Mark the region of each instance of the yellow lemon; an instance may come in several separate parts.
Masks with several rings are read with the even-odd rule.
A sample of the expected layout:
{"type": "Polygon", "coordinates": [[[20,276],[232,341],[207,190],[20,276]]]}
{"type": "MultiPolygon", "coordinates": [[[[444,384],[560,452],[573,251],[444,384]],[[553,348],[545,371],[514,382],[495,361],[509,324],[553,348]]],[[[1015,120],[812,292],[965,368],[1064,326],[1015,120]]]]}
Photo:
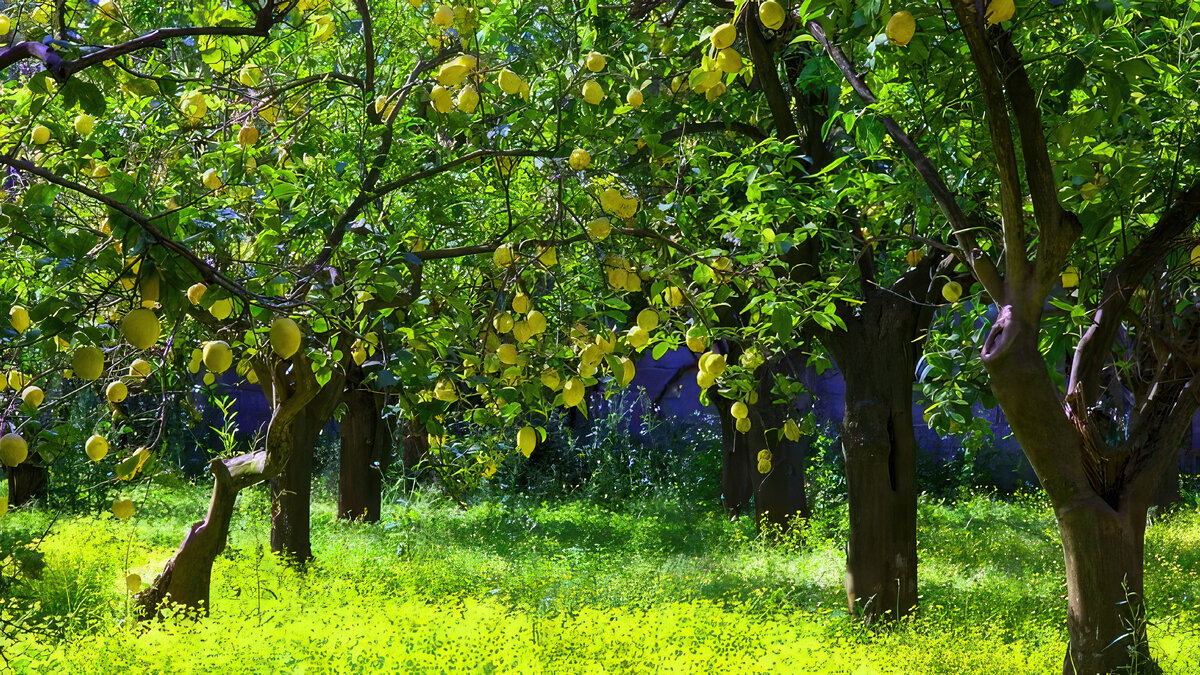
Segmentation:
{"type": "Polygon", "coordinates": [[[204,294],[207,289],[206,283],[196,283],[189,287],[187,291],[187,296],[190,303],[194,305],[199,305],[204,294]]]}
{"type": "Polygon", "coordinates": [[[273,350],[280,357],[286,359],[291,358],[299,349],[301,342],[301,332],[297,323],[288,317],[279,317],[272,322],[269,332],[269,340],[273,350]]]}
{"type": "Polygon", "coordinates": [[[85,444],[85,453],[92,461],[97,462],[101,461],[109,452],[109,446],[105,438],[99,435],[92,435],[87,440],[85,444]]]}
{"type": "Polygon", "coordinates": [[[590,51],[585,58],[585,65],[588,70],[592,72],[599,72],[605,68],[606,64],[606,57],[598,52],[594,51],[590,51]]]}
{"type": "Polygon", "coordinates": [[[569,160],[569,164],[572,169],[578,171],[586,169],[591,164],[591,158],[589,153],[585,150],[577,148],[570,153],[569,160]]]}
{"type": "Polygon", "coordinates": [[[778,1],[774,0],[768,0],[759,6],[759,19],[763,26],[770,30],[777,30],[783,25],[786,15],[785,11],[778,1]]]}
{"type": "Polygon", "coordinates": [[[112,504],[111,511],[116,518],[120,520],[126,520],[134,514],[134,505],[131,499],[115,499],[112,504]]]}
{"type": "Polygon", "coordinates": [[[203,186],[210,190],[215,190],[220,189],[223,185],[223,181],[218,171],[214,168],[210,168],[203,172],[201,179],[203,186]]]}
{"type": "Polygon", "coordinates": [[[789,419],[784,423],[783,432],[784,436],[790,441],[798,441],[800,437],[800,431],[799,427],[795,421],[789,419]]]}
{"type": "Polygon", "coordinates": [[[738,432],[742,433],[746,433],[750,430],[751,426],[751,421],[746,417],[736,419],[735,426],[738,432]]]}
{"type": "Polygon", "coordinates": [[[514,259],[512,246],[508,244],[504,244],[497,247],[493,254],[493,262],[499,267],[506,268],[512,265],[514,259]]]}
{"type": "Polygon", "coordinates": [[[718,26],[713,32],[710,37],[711,44],[714,49],[719,51],[730,47],[736,39],[737,35],[736,27],[731,23],[725,23],[718,26]]]}
{"type": "Polygon", "coordinates": [[[107,386],[105,394],[108,401],[114,403],[119,403],[125,400],[128,394],[128,390],[125,384],[120,381],[114,381],[107,386]]]}
{"type": "Polygon", "coordinates": [[[513,330],[514,320],[512,316],[505,311],[494,316],[492,323],[498,334],[505,334],[513,330]]]}
{"type": "Polygon", "coordinates": [[[631,107],[635,109],[640,108],[644,102],[644,96],[642,91],[637,88],[631,88],[626,96],[626,103],[631,107]]]}
{"type": "Polygon", "coordinates": [[[602,240],[608,237],[611,231],[611,224],[609,218],[596,218],[589,222],[586,227],[589,237],[598,240],[602,240]]]}
{"type": "Polygon", "coordinates": [[[913,15],[907,11],[901,11],[893,14],[889,20],[885,28],[885,33],[891,43],[901,46],[906,46],[911,40],[915,33],[916,25],[913,15]]]}
{"type": "Polygon", "coordinates": [[[16,433],[9,433],[0,437],[0,462],[9,467],[15,467],[24,461],[28,456],[28,447],[26,442],[23,437],[16,433]]]}
{"type": "Polygon", "coordinates": [[[994,25],[1011,20],[1015,13],[1015,5],[1014,0],[992,0],[988,4],[985,13],[986,18],[989,25],[994,25]]]}
{"type": "Polygon", "coordinates": [[[461,90],[455,101],[456,107],[461,111],[468,114],[472,114],[478,106],[480,98],[474,86],[468,85],[461,90]]]}
{"type": "Polygon", "coordinates": [[[510,95],[519,93],[525,84],[522,78],[514,72],[507,68],[500,70],[497,81],[500,88],[505,94],[510,95]]]}
{"type": "Polygon", "coordinates": [[[206,368],[212,373],[220,374],[226,371],[232,363],[233,357],[232,352],[228,344],[223,341],[212,341],[205,343],[202,352],[202,360],[206,368]]]}
{"type": "Polygon", "coordinates": [[[22,402],[31,409],[35,409],[39,407],[45,398],[43,390],[39,387],[35,386],[28,386],[21,393],[22,402]]]}
{"type": "Polygon", "coordinates": [[[125,581],[128,592],[133,593],[141,592],[142,582],[141,576],[135,573],[127,574],[125,581]]]}
{"type": "Polygon", "coordinates": [[[732,404],[730,412],[733,417],[740,420],[740,419],[747,418],[749,412],[748,407],[743,401],[737,401],[732,404]]]}
{"type": "Polygon", "coordinates": [[[715,378],[712,374],[702,370],[699,370],[697,374],[696,380],[699,387],[703,390],[712,387],[715,383],[715,378]]]}
{"type": "Polygon", "coordinates": [[[720,376],[724,371],[726,367],[726,359],[724,354],[714,353],[710,351],[701,356],[699,360],[699,368],[703,371],[707,372],[716,377],[720,376]]]}
{"type": "Polygon", "coordinates": [[[530,426],[525,426],[518,432],[517,439],[517,444],[520,452],[528,459],[536,446],[537,438],[536,430],[530,426]]]}
{"type": "Polygon", "coordinates": [[[513,365],[517,363],[517,352],[516,345],[510,343],[506,343],[499,346],[497,350],[497,355],[501,363],[508,365],[513,365]]]}
{"type": "Polygon", "coordinates": [[[917,266],[924,257],[924,252],[918,249],[914,249],[906,252],[906,262],[911,267],[917,266]]]}
{"type": "Polygon", "coordinates": [[[718,54],[716,60],[718,68],[725,73],[736,73],[742,70],[743,64],[741,56],[737,51],[731,48],[727,48],[721,50],[718,54]]]}
{"type": "Polygon", "coordinates": [[[586,103],[593,105],[597,105],[603,101],[604,97],[604,90],[596,81],[587,81],[582,88],[582,96],[586,103]]]}
{"type": "Polygon", "coordinates": [[[255,145],[258,141],[260,137],[259,133],[256,127],[250,124],[246,124],[240,128],[237,136],[239,144],[243,147],[249,147],[255,145]]]}
{"type": "Polygon", "coordinates": [[[440,5],[433,15],[432,22],[437,26],[444,28],[448,28],[452,26],[455,17],[455,13],[453,9],[447,5],[440,5]]]}
{"type": "Polygon", "coordinates": [[[44,145],[50,140],[51,132],[49,128],[43,125],[36,125],[32,131],[31,136],[32,142],[37,145],[44,145]]]}
{"type": "Polygon", "coordinates": [[[97,379],[103,374],[104,361],[103,352],[95,346],[84,346],[74,350],[72,357],[72,365],[75,375],[82,379],[92,381],[97,379]]]}
{"type": "Polygon", "coordinates": [[[232,301],[227,298],[222,298],[214,302],[209,309],[210,314],[219,320],[225,320],[232,314],[233,306],[232,301]]]}
{"type": "Polygon", "coordinates": [[[147,360],[139,358],[132,362],[129,369],[129,376],[140,379],[144,379],[150,376],[153,370],[152,364],[147,360]]]}
{"type": "Polygon", "coordinates": [[[520,293],[514,297],[511,304],[514,311],[520,314],[526,314],[531,308],[531,300],[529,296],[524,293],[520,293]]]}
{"type": "Polygon", "coordinates": [[[556,368],[545,368],[540,374],[539,379],[544,386],[552,390],[557,390],[561,382],[560,376],[556,368]]]}
{"type": "Polygon", "coordinates": [[[1061,281],[1063,288],[1073,288],[1079,285],[1079,270],[1073,266],[1067,266],[1061,276],[1061,281]]]}
{"type": "Polygon", "coordinates": [[[582,381],[577,378],[571,378],[565,384],[563,388],[563,402],[566,407],[574,407],[578,405],[582,402],[585,391],[585,387],[582,381]]]}
{"type": "Polygon", "coordinates": [[[137,349],[149,349],[156,343],[160,336],[161,330],[160,322],[151,309],[139,308],[128,313],[124,318],[121,325],[122,332],[127,341],[137,349]]]}
{"type": "Polygon", "coordinates": [[[75,118],[74,127],[77,133],[84,136],[91,134],[94,129],[95,120],[93,116],[86,113],[81,113],[75,118]]]}
{"type": "Polygon", "coordinates": [[[955,302],[962,296],[962,285],[955,281],[950,281],[943,286],[942,291],[943,297],[949,302],[955,302]]]}
{"type": "Polygon", "coordinates": [[[658,327],[660,323],[660,318],[657,311],[651,308],[647,308],[640,311],[636,318],[637,326],[646,331],[651,331],[658,327]]]}

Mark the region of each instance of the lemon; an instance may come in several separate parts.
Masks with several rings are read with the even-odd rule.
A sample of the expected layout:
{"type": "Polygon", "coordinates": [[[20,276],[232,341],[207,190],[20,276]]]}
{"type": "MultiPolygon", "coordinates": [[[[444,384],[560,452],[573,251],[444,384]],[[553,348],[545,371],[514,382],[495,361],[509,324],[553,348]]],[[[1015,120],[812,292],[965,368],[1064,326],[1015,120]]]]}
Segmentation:
{"type": "Polygon", "coordinates": [[[114,381],[107,386],[105,393],[107,400],[112,403],[119,403],[125,400],[128,394],[128,390],[125,384],[120,381],[114,381]]]}
{"type": "Polygon", "coordinates": [[[440,5],[434,14],[432,21],[435,25],[443,28],[447,28],[451,27],[454,21],[455,15],[453,8],[446,5],[440,5]]]}
{"type": "Polygon", "coordinates": [[[151,309],[139,308],[128,313],[124,318],[121,325],[122,332],[127,341],[136,348],[144,350],[152,347],[160,337],[161,327],[158,319],[151,309]]]}
{"type": "Polygon", "coordinates": [[[906,46],[911,40],[915,33],[916,25],[913,15],[907,11],[901,11],[893,14],[889,20],[885,28],[885,33],[891,43],[901,46],[906,46]]]}
{"type": "Polygon", "coordinates": [[[1061,276],[1061,281],[1063,288],[1073,288],[1079,285],[1079,270],[1073,266],[1067,266],[1061,276]]]}
{"type": "Polygon", "coordinates": [[[541,383],[546,387],[552,390],[557,390],[561,382],[560,376],[556,368],[545,368],[540,374],[539,378],[541,383]]]}
{"type": "Polygon", "coordinates": [[[597,105],[603,101],[605,93],[602,87],[596,81],[587,81],[582,88],[582,96],[586,103],[593,105],[597,105]]]}
{"type": "Polygon", "coordinates": [[[759,6],[759,19],[763,26],[770,30],[777,30],[783,25],[786,15],[785,11],[778,1],[774,0],[768,0],[759,6]]]}
{"type": "Polygon", "coordinates": [[[738,432],[743,433],[747,433],[751,427],[751,422],[747,417],[736,419],[735,426],[738,432]]]}
{"type": "Polygon", "coordinates": [[[522,78],[514,72],[507,68],[503,68],[500,72],[497,79],[498,87],[507,95],[511,95],[519,93],[525,84],[522,78]]]}
{"type": "Polygon", "coordinates": [[[215,383],[216,379],[213,373],[209,372],[206,372],[202,379],[203,384],[207,386],[211,386],[215,383]]]}
{"type": "Polygon", "coordinates": [[[245,124],[239,129],[237,137],[239,144],[243,147],[249,147],[254,145],[258,142],[260,135],[256,127],[251,124],[245,124]]]}
{"type": "Polygon", "coordinates": [[[142,582],[141,576],[135,573],[127,574],[125,581],[128,592],[133,593],[141,592],[142,582]]]}
{"type": "Polygon", "coordinates": [[[218,171],[214,168],[210,168],[203,172],[201,178],[203,186],[210,190],[219,190],[223,185],[223,181],[218,171]]]}
{"type": "Polygon", "coordinates": [[[587,223],[586,227],[588,235],[593,239],[602,240],[608,237],[611,231],[611,224],[609,218],[597,218],[587,223]]]}
{"type": "Polygon", "coordinates": [[[737,35],[736,27],[731,23],[725,23],[718,26],[713,32],[710,37],[711,44],[714,49],[719,51],[730,47],[736,39],[737,35]]]}
{"type": "Polygon", "coordinates": [[[1011,20],[1015,13],[1015,5],[1014,0],[991,0],[987,6],[985,13],[986,18],[989,25],[994,25],[1011,20]]]}
{"type": "Polygon", "coordinates": [[[288,317],[280,317],[273,321],[269,330],[269,340],[274,352],[283,359],[291,358],[299,349],[302,337],[300,329],[297,323],[288,317]]]}
{"type": "Polygon", "coordinates": [[[531,300],[529,296],[524,293],[520,293],[512,299],[512,306],[513,310],[520,314],[526,314],[531,308],[531,300]]]}
{"type": "Polygon", "coordinates": [[[799,427],[795,421],[789,419],[784,423],[783,432],[784,436],[790,441],[798,441],[800,437],[800,431],[799,427]]]}
{"type": "Polygon", "coordinates": [[[585,387],[582,381],[578,378],[571,378],[565,384],[563,388],[563,402],[566,407],[573,407],[577,406],[582,402],[585,391],[585,387]]]}
{"type": "Polygon", "coordinates": [[[749,412],[748,407],[743,401],[737,401],[732,404],[730,411],[732,416],[737,419],[747,418],[749,412]]]}
{"type": "Polygon", "coordinates": [[[760,474],[766,474],[770,473],[772,469],[772,465],[770,461],[761,461],[757,463],[757,469],[760,474]]]}
{"type": "Polygon", "coordinates": [[[226,320],[232,313],[233,309],[233,305],[231,300],[227,298],[223,298],[213,302],[209,309],[210,314],[219,320],[226,320]]]}
{"type": "Polygon", "coordinates": [[[158,302],[160,295],[160,276],[156,273],[143,274],[139,281],[139,290],[141,298],[141,304],[143,308],[150,309],[154,307],[158,302]]]}
{"type": "Polygon", "coordinates": [[[740,54],[735,50],[731,48],[724,48],[718,54],[716,60],[718,68],[725,73],[736,73],[742,70],[743,64],[740,54]]]}
{"type": "Polygon", "coordinates": [[[660,318],[657,311],[651,308],[647,308],[640,311],[636,318],[636,325],[646,331],[651,331],[658,327],[660,323],[660,318]]]}
{"type": "Polygon", "coordinates": [[[187,291],[188,300],[194,305],[199,305],[204,294],[207,289],[206,283],[196,283],[189,287],[187,291]]]}
{"type": "Polygon", "coordinates": [[[228,344],[223,341],[211,341],[204,344],[202,351],[202,360],[205,367],[212,373],[220,374],[226,371],[232,363],[233,357],[232,352],[228,344]]]}
{"type": "Polygon", "coordinates": [[[626,96],[626,103],[631,107],[635,109],[640,108],[644,102],[644,96],[642,91],[637,88],[631,88],[626,96]]]}
{"type": "Polygon", "coordinates": [[[634,198],[622,198],[621,202],[617,206],[615,215],[622,220],[627,220],[633,217],[637,212],[639,204],[638,200],[634,198]]]}
{"type": "Polygon", "coordinates": [[[591,161],[590,155],[587,151],[580,148],[576,148],[570,153],[569,160],[569,164],[572,169],[578,171],[586,169],[590,165],[591,161]]]}
{"type": "Polygon", "coordinates": [[[119,9],[115,1],[116,0],[101,0],[96,6],[103,18],[110,20],[115,20],[119,18],[119,9]]]}
{"type": "Polygon", "coordinates": [[[683,291],[679,288],[675,286],[667,287],[663,292],[664,298],[668,306],[673,307],[679,307],[683,305],[684,301],[683,291]]]}
{"type": "Polygon", "coordinates": [[[474,86],[468,85],[461,90],[455,101],[456,107],[461,111],[468,114],[472,114],[478,106],[480,98],[474,86]]]}
{"type": "Polygon", "coordinates": [[[537,436],[536,430],[530,426],[525,426],[518,432],[517,439],[517,446],[521,453],[528,459],[536,446],[537,436]]]}
{"type": "Polygon", "coordinates": [[[152,364],[147,360],[139,358],[132,362],[129,368],[129,376],[140,379],[144,379],[150,376],[153,370],[152,364]]]}
{"type": "Polygon", "coordinates": [[[492,325],[499,334],[505,334],[511,331],[514,325],[514,320],[512,316],[506,312],[502,312],[493,317],[492,325]]]}
{"type": "Polygon", "coordinates": [[[697,372],[696,380],[699,387],[703,390],[712,387],[715,383],[715,377],[711,374],[702,370],[697,372]]]}
{"type": "Polygon", "coordinates": [[[541,312],[537,310],[533,310],[528,313],[525,320],[531,333],[537,335],[544,333],[547,327],[547,323],[545,315],[541,312]]]}
{"type": "Polygon", "coordinates": [[[44,145],[50,140],[51,132],[49,128],[43,125],[36,125],[32,131],[31,136],[32,142],[37,145],[44,145]]]}
{"type": "Polygon", "coordinates": [[[356,341],[351,351],[351,357],[354,363],[361,366],[367,360],[368,353],[365,345],[360,341],[356,341]]]}
{"type": "Polygon", "coordinates": [[[523,319],[514,323],[512,334],[519,344],[523,344],[529,340],[533,335],[533,334],[527,321],[523,319]]]}
{"type": "Polygon", "coordinates": [[[498,267],[507,268],[511,266],[514,260],[512,245],[504,244],[497,247],[493,254],[493,261],[498,267]]]}
{"type": "Polygon", "coordinates": [[[35,386],[28,386],[21,393],[22,402],[31,409],[37,409],[45,399],[43,390],[39,387],[35,386]]]}
{"type": "Polygon", "coordinates": [[[590,51],[585,58],[585,65],[588,70],[592,72],[601,72],[606,66],[606,57],[602,54],[595,51],[590,51]]]}
{"type": "Polygon", "coordinates": [[[726,90],[726,86],[724,82],[718,82],[713,86],[705,90],[704,94],[707,101],[711,103],[724,94],[726,90]]]}
{"type": "Polygon", "coordinates": [[[74,350],[72,357],[72,365],[75,375],[82,379],[92,381],[98,379],[103,373],[104,362],[103,351],[93,346],[84,346],[74,350]]]}
{"type": "Polygon", "coordinates": [[[28,447],[26,442],[23,437],[16,433],[8,433],[0,438],[0,462],[9,467],[15,467],[24,461],[28,456],[28,447]]]}
{"type": "Polygon", "coordinates": [[[557,263],[557,256],[555,247],[551,246],[548,246],[541,249],[538,255],[538,261],[547,268],[554,267],[557,263]]]}
{"type": "Polygon", "coordinates": [[[694,328],[689,330],[686,336],[686,345],[693,353],[703,353],[707,348],[707,344],[702,333],[699,328],[694,328]]]}
{"type": "Polygon", "coordinates": [[[99,462],[108,454],[109,446],[105,438],[99,435],[91,435],[85,443],[85,453],[93,462],[99,462]]]}
{"type": "Polygon", "coordinates": [[[501,363],[508,365],[514,365],[517,361],[517,350],[515,345],[511,343],[506,343],[499,346],[497,350],[497,355],[501,363]]]}
{"type": "Polygon", "coordinates": [[[7,383],[15,392],[19,392],[28,385],[30,378],[19,370],[13,369],[8,372],[7,377],[7,383]]]}
{"type": "Polygon", "coordinates": [[[134,514],[134,505],[131,499],[115,499],[111,506],[111,511],[116,518],[120,520],[126,520],[134,514]]]}
{"type": "Polygon", "coordinates": [[[942,287],[942,296],[949,302],[955,302],[962,296],[962,286],[958,282],[950,281],[942,287]]]}
{"type": "Polygon", "coordinates": [[[916,267],[924,257],[924,252],[918,249],[914,249],[907,252],[906,257],[906,261],[910,267],[916,267]]]}
{"type": "Polygon", "coordinates": [[[11,21],[5,14],[0,14],[0,36],[6,35],[10,32],[11,28],[11,21]]]}
{"type": "Polygon", "coordinates": [[[19,333],[23,333],[30,327],[30,320],[28,312],[26,308],[20,305],[15,305],[10,308],[9,317],[10,326],[19,333]]]}
{"type": "Polygon", "coordinates": [[[91,134],[94,129],[95,121],[94,117],[86,113],[81,113],[76,118],[74,122],[74,127],[77,133],[84,136],[91,134]]]}
{"type": "Polygon", "coordinates": [[[710,373],[715,377],[720,376],[724,371],[726,367],[726,357],[722,354],[714,353],[710,351],[701,356],[699,360],[699,368],[703,371],[710,373]]]}

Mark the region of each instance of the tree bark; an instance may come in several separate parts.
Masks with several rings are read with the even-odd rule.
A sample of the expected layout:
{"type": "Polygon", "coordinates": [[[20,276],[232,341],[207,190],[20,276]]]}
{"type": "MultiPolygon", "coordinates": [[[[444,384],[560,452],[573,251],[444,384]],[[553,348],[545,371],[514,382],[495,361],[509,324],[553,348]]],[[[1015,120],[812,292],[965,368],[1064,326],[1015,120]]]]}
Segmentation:
{"type": "Polygon", "coordinates": [[[811,445],[811,438],[802,435],[797,442],[783,438],[780,432],[787,417],[790,406],[772,403],[763,405],[761,402],[751,407],[751,417],[756,421],[746,436],[748,464],[754,464],[750,470],[753,477],[756,519],[759,524],[768,523],[781,532],[787,532],[797,517],[807,520],[813,515],[806,496],[805,458],[811,445]],[[757,456],[764,450],[771,452],[771,471],[764,475],[757,472],[757,456]]]}
{"type": "Polygon", "coordinates": [[[294,420],[291,456],[283,471],[270,480],[271,510],[271,526],[270,537],[272,550],[299,564],[304,564],[312,558],[310,531],[310,514],[312,467],[315,444],[328,417],[310,415],[294,420]]]}
{"type": "Polygon", "coordinates": [[[893,333],[890,339],[852,341],[850,355],[839,362],[846,385],[846,407],[842,433],[849,506],[849,535],[847,545],[846,591],[849,608],[868,625],[909,615],[917,604],[917,575],[915,458],[917,446],[912,421],[912,378],[915,367],[909,338],[893,333]]]}
{"type": "Polygon", "coordinates": [[[730,402],[721,397],[714,397],[722,429],[722,503],[728,513],[735,517],[744,513],[749,509],[753,492],[751,458],[746,436],[737,432],[735,428],[735,421],[729,410],[730,402]]]}
{"type": "Polygon", "coordinates": [[[389,451],[390,440],[387,426],[382,416],[382,396],[369,390],[356,387],[348,388],[345,397],[347,410],[340,424],[340,456],[338,504],[338,518],[354,519],[376,523],[380,517],[382,494],[382,475],[384,455],[389,451]]]}
{"type": "Polygon", "coordinates": [[[48,484],[46,469],[39,454],[33,452],[25,461],[15,467],[9,467],[7,474],[9,502],[10,507],[16,507],[31,503],[38,500],[44,501],[47,495],[48,484]]]}

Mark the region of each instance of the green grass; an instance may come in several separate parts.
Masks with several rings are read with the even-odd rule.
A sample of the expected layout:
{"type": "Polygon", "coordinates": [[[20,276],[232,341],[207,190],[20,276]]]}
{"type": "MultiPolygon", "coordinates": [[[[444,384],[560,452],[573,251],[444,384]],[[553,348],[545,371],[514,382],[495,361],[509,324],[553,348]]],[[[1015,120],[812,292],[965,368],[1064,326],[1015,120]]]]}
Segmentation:
{"type": "MultiPolygon", "coordinates": [[[[206,504],[205,489],[177,485],[142,494],[136,518],[120,523],[109,515],[58,517],[36,555],[25,554],[25,576],[11,590],[30,597],[18,604],[45,633],[0,643],[16,672],[145,673],[601,672],[1040,673],[1060,669],[1065,639],[1065,585],[1054,522],[1046,506],[1032,497],[1007,501],[972,495],[954,504],[923,501],[920,509],[921,611],[893,631],[869,634],[845,615],[841,535],[844,522],[834,513],[801,536],[770,544],[757,536],[748,520],[731,522],[712,506],[642,501],[609,510],[584,501],[549,504],[481,503],[463,511],[422,495],[386,508],[381,524],[339,523],[328,501],[314,505],[314,563],[303,573],[281,565],[269,552],[264,492],[250,490],[240,502],[231,546],[215,568],[212,617],[198,621],[179,620],[147,626],[130,622],[123,581],[127,570],[150,579],[206,504]]],[[[1193,509],[1152,524],[1147,543],[1147,582],[1154,647],[1168,673],[1200,671],[1200,515],[1193,509]]],[[[14,512],[0,521],[0,546],[28,538],[50,526],[50,513],[14,512]]],[[[7,562],[3,574],[11,578],[16,562],[7,562]]]]}

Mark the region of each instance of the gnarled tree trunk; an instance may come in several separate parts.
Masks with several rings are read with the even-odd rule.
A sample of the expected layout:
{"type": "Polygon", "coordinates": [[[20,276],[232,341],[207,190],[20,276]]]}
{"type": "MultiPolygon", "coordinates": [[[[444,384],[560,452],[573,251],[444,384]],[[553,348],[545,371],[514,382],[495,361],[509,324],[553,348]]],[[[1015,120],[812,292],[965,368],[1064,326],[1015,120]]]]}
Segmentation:
{"type": "Polygon", "coordinates": [[[737,432],[735,428],[735,421],[729,410],[730,402],[721,397],[714,397],[722,429],[722,504],[731,516],[738,516],[748,510],[753,494],[751,455],[746,436],[737,432]]]}
{"type": "Polygon", "coordinates": [[[248,454],[211,462],[209,468],[214,477],[212,497],[204,520],[192,526],[178,549],[149,587],[134,597],[141,618],[156,618],[170,604],[202,612],[208,612],[213,562],[226,546],[236,496],[242,489],[278,476],[286,467],[297,444],[296,426],[301,420],[327,419],[332,408],[329,402],[341,394],[342,378],[337,374],[323,387],[316,382],[311,363],[301,350],[288,362],[276,362],[273,368],[261,363],[255,365],[261,386],[273,410],[266,437],[265,448],[248,454]]]}

